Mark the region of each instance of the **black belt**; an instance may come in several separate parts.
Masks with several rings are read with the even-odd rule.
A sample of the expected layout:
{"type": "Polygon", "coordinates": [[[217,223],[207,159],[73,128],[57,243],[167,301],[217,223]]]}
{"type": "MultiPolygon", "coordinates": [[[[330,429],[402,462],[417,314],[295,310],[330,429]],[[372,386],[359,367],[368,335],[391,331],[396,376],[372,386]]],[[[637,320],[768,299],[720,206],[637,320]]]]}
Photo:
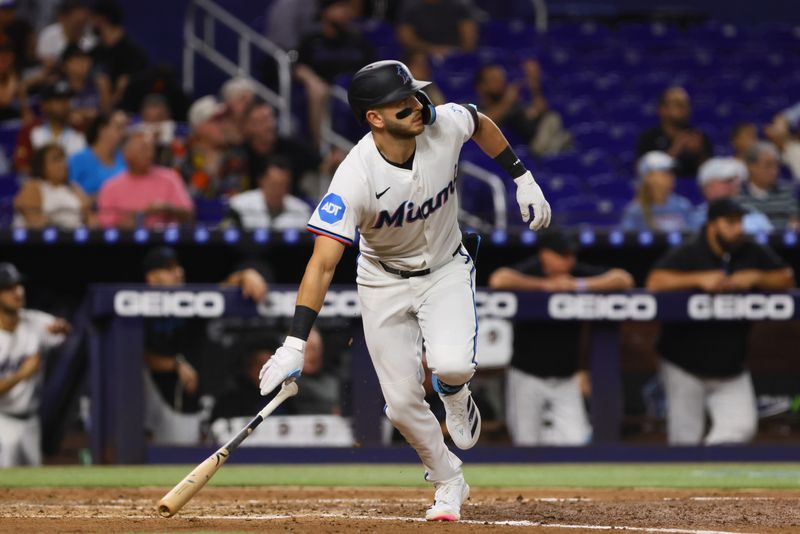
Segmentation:
{"type": "Polygon", "coordinates": [[[0,412],[0,415],[23,421],[33,418],[36,414],[36,412],[31,412],[19,414],[15,414],[0,412]]]}
{"type": "MultiPolygon", "coordinates": [[[[427,275],[431,273],[432,269],[428,268],[416,271],[410,271],[395,269],[386,265],[386,264],[379,260],[380,265],[383,267],[386,272],[399,276],[405,279],[415,277],[427,275]]],[[[460,244],[453,252],[451,256],[454,257],[458,253],[461,248],[460,244]]]]}

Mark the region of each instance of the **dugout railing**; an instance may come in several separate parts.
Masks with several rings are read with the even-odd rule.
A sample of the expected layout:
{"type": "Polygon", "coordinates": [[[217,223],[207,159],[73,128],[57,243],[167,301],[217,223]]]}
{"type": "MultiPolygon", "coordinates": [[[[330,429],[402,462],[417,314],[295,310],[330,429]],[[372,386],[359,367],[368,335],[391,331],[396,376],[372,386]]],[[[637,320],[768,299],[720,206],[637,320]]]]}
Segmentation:
{"type": "MultiPolygon", "coordinates": [[[[622,444],[619,439],[622,404],[617,325],[623,321],[701,321],[734,320],[782,321],[800,319],[800,293],[714,295],[686,293],[652,294],[640,291],[620,293],[533,293],[497,292],[479,289],[476,295],[476,309],[480,320],[592,321],[590,365],[592,383],[591,414],[594,431],[592,446],[559,448],[479,447],[461,454],[471,461],[607,461],[800,460],[800,447],[785,445],[706,447],[670,447],[622,444]]],[[[96,463],[189,462],[208,454],[210,447],[148,447],[143,430],[142,353],[145,317],[154,317],[291,316],[295,286],[273,286],[266,302],[256,305],[243,299],[238,290],[214,285],[189,285],[176,289],[161,289],[140,285],[93,285],[90,290],[87,310],[94,321],[90,336],[91,448],[96,463]]],[[[413,452],[407,447],[384,447],[380,445],[383,401],[358,322],[359,310],[354,286],[333,286],[320,317],[336,315],[353,319],[351,357],[351,399],[353,431],[359,446],[351,448],[268,448],[246,447],[237,452],[235,460],[265,462],[310,462],[413,461],[413,452]]]]}

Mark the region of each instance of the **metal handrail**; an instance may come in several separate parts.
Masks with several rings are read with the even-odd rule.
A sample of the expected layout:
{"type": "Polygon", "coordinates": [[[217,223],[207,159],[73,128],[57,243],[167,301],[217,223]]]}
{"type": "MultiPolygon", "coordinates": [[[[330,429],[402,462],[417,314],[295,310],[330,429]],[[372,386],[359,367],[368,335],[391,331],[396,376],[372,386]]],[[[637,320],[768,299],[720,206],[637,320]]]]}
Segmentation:
{"type": "Polygon", "coordinates": [[[292,130],[291,105],[291,59],[288,53],[258,33],[217,4],[209,0],[192,0],[188,7],[184,24],[183,75],[183,90],[191,94],[194,90],[194,54],[204,58],[230,76],[249,76],[254,85],[256,94],[275,107],[278,111],[278,126],[281,134],[290,135],[292,130]],[[251,76],[251,47],[254,47],[275,59],[278,66],[278,92],[274,91],[251,76]],[[234,63],[215,49],[215,24],[220,24],[235,33],[238,39],[238,63],[234,63]],[[202,17],[203,26],[201,36],[196,35],[198,15],[202,17]]]}
{"type": "Polygon", "coordinates": [[[460,166],[461,172],[485,183],[489,186],[492,192],[492,196],[495,218],[493,228],[497,230],[501,230],[505,231],[507,227],[507,210],[506,189],[503,180],[497,175],[475,164],[468,161],[461,161],[460,166]]]}
{"type": "Polygon", "coordinates": [[[535,11],[535,22],[536,28],[539,33],[546,33],[548,29],[548,11],[546,3],[546,0],[531,0],[535,11]]]}

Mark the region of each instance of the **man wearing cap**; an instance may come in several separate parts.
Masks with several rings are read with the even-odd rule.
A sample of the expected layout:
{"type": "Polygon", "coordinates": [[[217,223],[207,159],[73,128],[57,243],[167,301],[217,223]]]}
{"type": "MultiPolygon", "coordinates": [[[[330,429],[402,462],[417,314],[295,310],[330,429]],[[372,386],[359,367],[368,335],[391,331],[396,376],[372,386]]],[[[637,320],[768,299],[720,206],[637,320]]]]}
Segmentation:
{"type": "MultiPolygon", "coordinates": [[[[747,170],[743,163],[734,157],[714,157],[705,162],[700,168],[698,174],[698,184],[706,202],[696,207],[691,217],[690,226],[693,231],[699,231],[706,222],[708,206],[713,201],[726,198],[731,199],[738,197],[742,182],[747,179],[747,170]]],[[[742,217],[742,229],[747,234],[752,234],[773,231],[773,226],[764,214],[747,206],[748,210],[742,217]]]]}
{"type": "Polygon", "coordinates": [[[138,226],[155,227],[176,223],[188,222],[193,218],[194,206],[179,174],[172,169],[154,165],[155,149],[153,136],[147,129],[135,128],[129,135],[123,147],[123,154],[127,169],[106,181],[101,186],[97,201],[99,223],[105,227],[133,228],[138,226]]]}
{"type": "Polygon", "coordinates": [[[196,100],[189,109],[188,118],[191,129],[186,156],[178,166],[192,197],[219,198],[226,198],[246,190],[250,180],[247,174],[248,166],[245,153],[240,147],[232,146],[228,127],[233,125],[226,116],[227,111],[226,106],[211,95],[196,100]]]}
{"type": "Polygon", "coordinates": [[[41,371],[42,361],[47,351],[63,342],[71,327],[66,321],[43,312],[25,309],[25,294],[22,277],[14,265],[0,262],[0,468],[22,465],[39,466],[42,460],[40,447],[41,433],[38,409],[40,400],[39,396],[43,375],[41,371]]]}
{"type": "Polygon", "coordinates": [[[627,231],[655,230],[664,232],[689,230],[693,207],[689,200],[675,193],[674,159],[666,153],[652,150],[640,158],[638,165],[639,182],[636,198],[626,206],[620,226],[627,231]]]}
{"type": "Polygon", "coordinates": [[[43,116],[43,122],[28,129],[24,128],[19,132],[14,153],[14,162],[17,172],[26,174],[30,172],[31,159],[34,151],[49,143],[54,142],[62,146],[68,157],[85,148],[86,142],[84,135],[69,126],[72,92],[67,82],[62,80],[44,87],[40,94],[41,108],[43,116]]]}
{"type": "MultiPolygon", "coordinates": [[[[508,372],[506,393],[507,423],[514,444],[527,446],[542,445],[584,445],[589,440],[591,432],[583,398],[589,389],[585,374],[580,369],[581,340],[585,325],[570,321],[544,323],[518,320],[514,325],[514,352],[508,372]]],[[[538,234],[538,254],[515,265],[494,270],[489,279],[489,287],[498,290],[555,292],[594,291],[622,291],[632,288],[634,284],[632,276],[622,269],[611,269],[580,262],[576,260],[577,244],[561,230],[552,229],[538,234]]]]}
{"type": "MultiPolygon", "coordinates": [[[[657,349],[661,356],[661,371],[667,402],[667,427],[669,444],[684,445],[745,443],[754,437],[757,429],[756,402],[750,375],[745,366],[749,322],[740,321],[688,321],[677,323],[663,323],[657,349]],[[706,410],[711,420],[711,429],[705,433],[706,410]]],[[[746,211],[736,200],[722,198],[709,203],[707,223],[693,239],[672,249],[657,262],[647,279],[646,288],[652,291],[699,291],[710,293],[765,291],[787,291],[795,286],[793,270],[771,249],[745,238],[742,219],[746,211]]]]}
{"type": "MultiPolygon", "coordinates": [[[[191,413],[199,410],[199,394],[200,378],[196,369],[201,363],[202,343],[207,339],[204,333],[206,321],[177,318],[163,318],[145,320],[145,337],[144,358],[146,367],[150,371],[146,376],[146,426],[157,440],[166,430],[172,413],[191,413]]],[[[143,261],[144,278],[149,287],[178,288],[185,284],[184,271],[175,250],[169,247],[156,247],[147,252],[143,261]]],[[[222,285],[234,285],[240,287],[244,297],[259,302],[265,298],[268,287],[264,277],[254,268],[243,268],[232,273],[223,281],[222,285]]]]}

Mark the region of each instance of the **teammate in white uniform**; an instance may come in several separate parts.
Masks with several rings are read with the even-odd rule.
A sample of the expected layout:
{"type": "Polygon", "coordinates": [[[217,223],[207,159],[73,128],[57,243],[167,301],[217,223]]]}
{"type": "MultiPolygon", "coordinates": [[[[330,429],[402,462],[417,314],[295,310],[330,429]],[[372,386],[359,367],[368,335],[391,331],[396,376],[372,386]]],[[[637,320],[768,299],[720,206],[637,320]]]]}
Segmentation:
{"type": "Polygon", "coordinates": [[[472,107],[449,103],[434,108],[422,89],[430,83],[414,80],[405,65],[396,61],[380,61],[366,66],[355,75],[348,90],[348,100],[358,120],[367,122],[371,129],[350,152],[336,172],[328,192],[310,218],[307,229],[319,235],[298,292],[297,306],[288,338],[261,370],[261,394],[267,394],[288,377],[300,375],[304,345],[345,246],[353,244],[360,233],[357,281],[366,341],[386,402],[386,415],[418,453],[426,470],[426,478],[436,486],[435,502],[425,515],[428,520],[459,520],[461,504],[469,496],[469,487],[463,479],[460,460],[446,448],[439,425],[424,399],[421,351],[424,342],[428,365],[434,375],[434,384],[445,405],[447,429],[458,448],[467,449],[476,444],[480,431],[480,416],[467,385],[474,373],[477,323],[474,301],[474,263],[461,244],[456,193],[457,164],[462,145],[471,138],[515,179],[522,218],[528,222],[533,207],[532,230],[549,225],[551,210],[537,184],[516,156],[495,123],[472,107]]]}
{"type": "Polygon", "coordinates": [[[38,415],[39,399],[39,390],[42,380],[41,359],[45,351],[63,342],[64,336],[69,330],[69,323],[43,312],[24,309],[25,295],[20,274],[12,264],[0,262],[0,468],[18,465],[41,465],[40,428],[38,415]]]}

